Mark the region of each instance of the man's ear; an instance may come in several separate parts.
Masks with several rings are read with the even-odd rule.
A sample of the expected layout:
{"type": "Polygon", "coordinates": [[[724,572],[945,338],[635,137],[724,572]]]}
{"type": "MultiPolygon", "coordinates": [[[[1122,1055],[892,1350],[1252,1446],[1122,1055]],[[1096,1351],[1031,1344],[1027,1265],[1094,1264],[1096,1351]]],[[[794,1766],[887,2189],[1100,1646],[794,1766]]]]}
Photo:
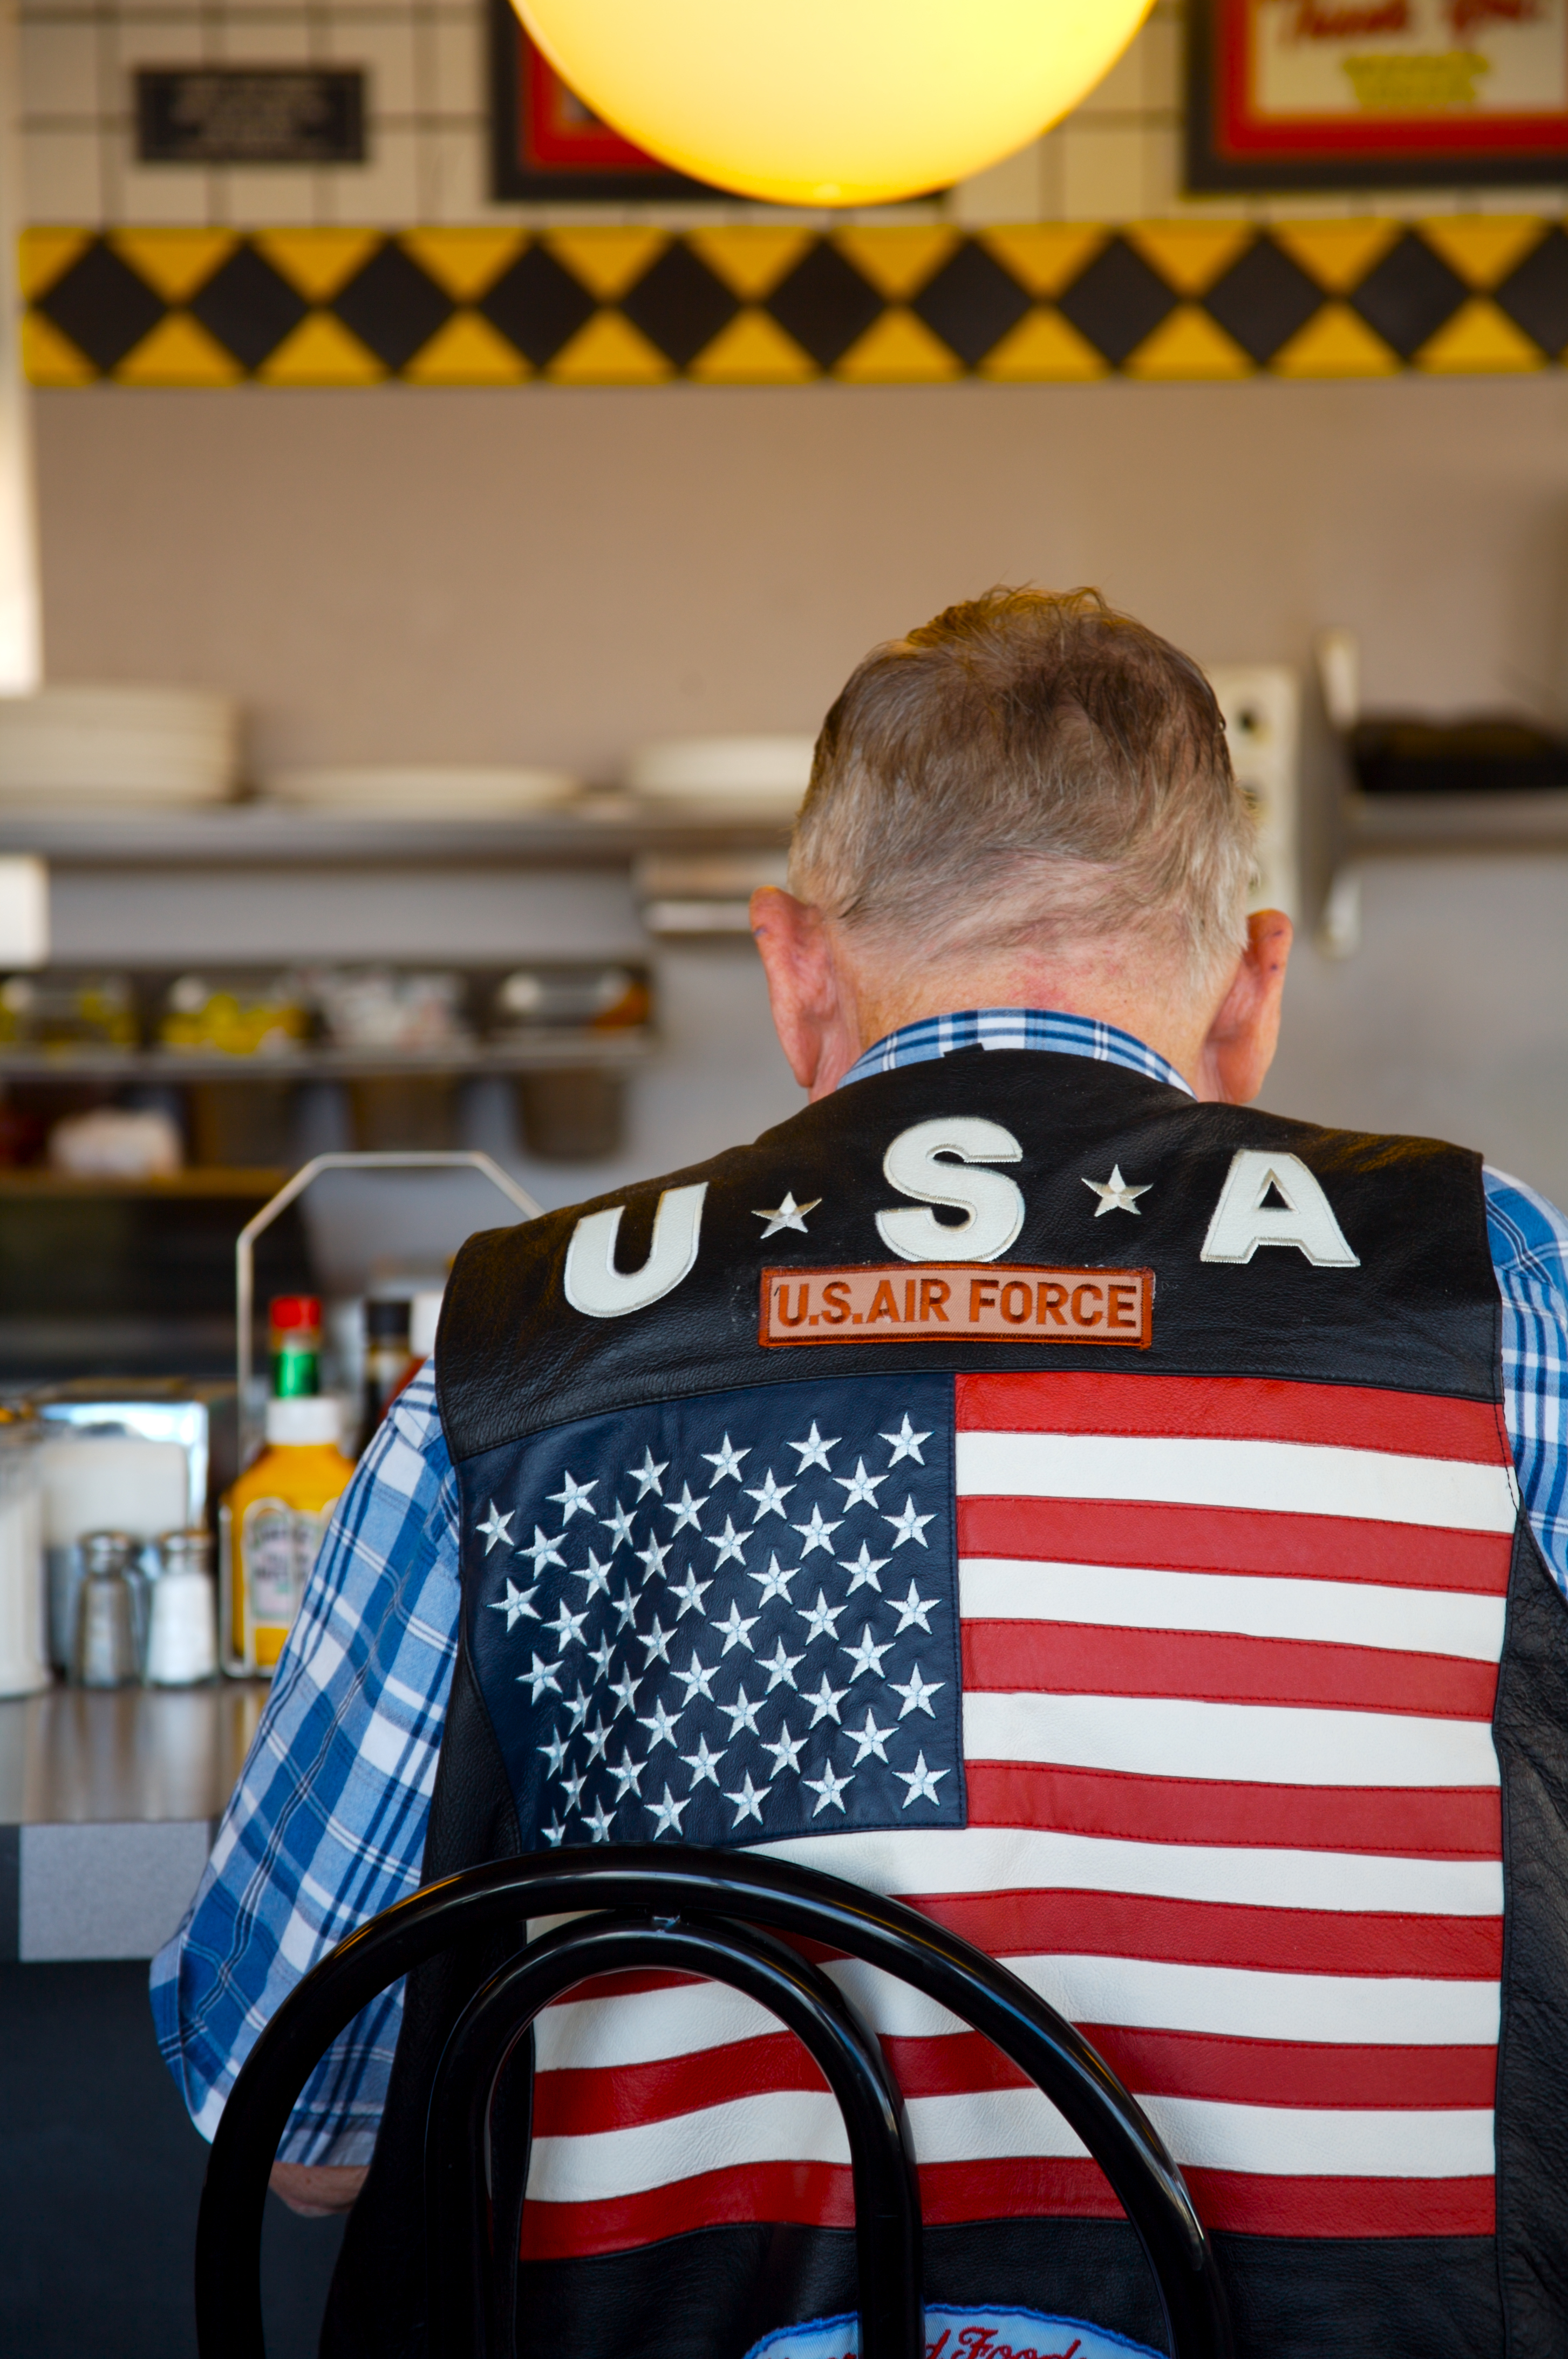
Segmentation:
{"type": "Polygon", "coordinates": [[[1203,1101],[1240,1104],[1250,1103],[1260,1092],[1276,1051],[1280,1020],[1281,999],[1293,931],[1290,919],[1278,910],[1262,910],[1248,917],[1247,944],[1204,1039],[1197,1064],[1196,1094],[1203,1101]]]}
{"type": "Polygon", "coordinates": [[[765,886],[753,894],[750,905],[751,926],[767,976],[773,1023],[794,1076],[814,1100],[830,1093],[857,1056],[861,1046],[852,992],[836,957],[829,930],[820,909],[779,888],[765,886]]]}

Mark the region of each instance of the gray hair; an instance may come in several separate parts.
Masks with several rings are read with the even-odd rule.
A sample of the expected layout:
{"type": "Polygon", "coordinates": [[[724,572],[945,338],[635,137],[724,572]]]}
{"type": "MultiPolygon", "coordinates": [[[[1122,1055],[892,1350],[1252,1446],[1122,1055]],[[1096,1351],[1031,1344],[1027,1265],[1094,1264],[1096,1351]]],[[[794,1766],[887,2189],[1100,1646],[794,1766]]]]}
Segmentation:
{"type": "Polygon", "coordinates": [[[1029,946],[1048,952],[1133,931],[1182,962],[1192,981],[1206,980],[1245,944],[1244,905],[1254,864],[1254,821],[1232,772],[1223,718],[1209,685],[1193,661],[1088,588],[1060,594],[1000,587],[871,652],[855,669],[824,722],[790,852],[789,887],[882,952],[930,958],[1029,946]]]}

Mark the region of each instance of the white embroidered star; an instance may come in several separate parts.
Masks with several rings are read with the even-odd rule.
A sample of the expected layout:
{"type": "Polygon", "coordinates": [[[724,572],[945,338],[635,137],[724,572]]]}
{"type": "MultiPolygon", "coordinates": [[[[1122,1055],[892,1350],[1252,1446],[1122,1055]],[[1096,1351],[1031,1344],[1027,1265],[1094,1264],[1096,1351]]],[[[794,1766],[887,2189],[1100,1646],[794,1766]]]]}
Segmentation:
{"type": "Polygon", "coordinates": [[[882,1676],[880,1667],[882,1655],[891,1650],[892,1642],[875,1643],[868,1625],[864,1625],[860,1646],[844,1649],[847,1658],[855,1667],[851,1674],[850,1685],[862,1675],[882,1676]]]}
{"type": "Polygon", "coordinates": [[[632,1521],[632,1511],[617,1502],[611,1516],[600,1518],[601,1523],[612,1533],[612,1557],[621,1544],[631,1545],[633,1540],[632,1521]]]}
{"type": "Polygon", "coordinates": [[[677,1720],[670,1716],[662,1698],[656,1696],[651,1715],[639,1716],[639,1723],[651,1732],[648,1747],[649,1754],[661,1743],[668,1743],[674,1746],[677,1720]]]}
{"type": "Polygon", "coordinates": [[[923,1548],[929,1546],[924,1538],[924,1526],[936,1518],[933,1514],[919,1515],[915,1509],[911,1496],[907,1496],[905,1508],[899,1516],[883,1515],[883,1519],[888,1522],[895,1533],[894,1549],[912,1539],[923,1548]]]}
{"type": "Polygon", "coordinates": [[[651,1448],[646,1448],[644,1462],[640,1467],[626,1469],[628,1478],[637,1482],[639,1502],[651,1490],[662,1496],[661,1476],[668,1467],[669,1462],[657,1462],[652,1460],[651,1448]]]}
{"type": "Polygon", "coordinates": [[[665,1509],[676,1518],[672,1532],[672,1539],[684,1527],[700,1530],[699,1511],[706,1503],[706,1497],[693,1500],[689,1483],[683,1486],[682,1496],[679,1502],[666,1501],[665,1509]]]}
{"type": "Polygon", "coordinates": [[[558,1665],[546,1665],[535,1652],[529,1672],[517,1675],[517,1684],[530,1684],[530,1702],[537,1704],[542,1692],[549,1689],[560,1693],[558,1665]]]}
{"type": "Polygon", "coordinates": [[[760,1588],[759,1607],[765,1606],[772,1598],[780,1597],[789,1602],[790,1582],[799,1571],[799,1567],[784,1570],[779,1567],[778,1554],[773,1552],[768,1571],[748,1575],[760,1588]]]}
{"type": "Polygon", "coordinates": [[[839,1521],[827,1522],[822,1518],[819,1506],[814,1505],[809,1524],[792,1527],[802,1538],[802,1556],[816,1549],[821,1549],[832,1556],[831,1536],[839,1527],[839,1521]]]}
{"type": "Polygon", "coordinates": [[[662,1576],[665,1560],[670,1551],[674,1542],[660,1544],[655,1535],[650,1534],[645,1549],[634,1552],[637,1560],[644,1566],[649,1579],[662,1576]]]}
{"type": "Polygon", "coordinates": [[[509,1526],[517,1511],[513,1510],[502,1515],[492,1498],[488,1520],[475,1526],[477,1534],[485,1538],[485,1551],[486,1557],[496,1545],[509,1539],[509,1526]]]}
{"type": "Polygon", "coordinates": [[[730,1437],[726,1431],[719,1451],[699,1453],[715,1467],[714,1484],[727,1477],[735,1479],[738,1484],[742,1481],[741,1462],[752,1452],[749,1448],[737,1451],[733,1447],[730,1437]]]}
{"type": "Polygon", "coordinates": [[[619,1764],[610,1764],[606,1758],[606,1767],[609,1773],[617,1782],[616,1801],[623,1799],[628,1790],[640,1795],[640,1779],[645,1765],[633,1760],[628,1746],[625,1745],[619,1764]]]}
{"type": "Polygon", "coordinates": [[[863,1540],[858,1557],[845,1564],[844,1568],[852,1576],[849,1585],[850,1596],[862,1585],[868,1585],[880,1593],[880,1584],[877,1575],[888,1560],[870,1559],[867,1545],[863,1540]]]}
{"type": "Polygon", "coordinates": [[[778,1642],[774,1656],[769,1658],[757,1658],[758,1668],[769,1673],[768,1694],[781,1681],[795,1690],[797,1683],[793,1676],[794,1669],[802,1657],[787,1657],[781,1636],[778,1642]]]}
{"type": "Polygon", "coordinates": [[[684,1763],[692,1772],[692,1787],[704,1780],[713,1783],[717,1789],[719,1783],[717,1773],[718,1766],[724,1757],[722,1749],[719,1753],[711,1753],[704,1734],[700,1734],[696,1752],[691,1756],[681,1756],[684,1763]]]}
{"type": "Polygon", "coordinates": [[[836,1641],[836,1620],[845,1607],[828,1607],[824,1593],[820,1589],[815,1606],[793,1610],[807,1625],[806,1645],[808,1648],[818,1638],[825,1636],[836,1641]]]}
{"type": "Polygon", "coordinates": [[[553,1734],[548,1743],[536,1748],[545,1756],[551,1775],[559,1777],[563,1770],[570,1733],[566,1737],[557,1734],[553,1734]]]}
{"type": "Polygon", "coordinates": [[[825,1717],[831,1718],[837,1725],[842,1721],[838,1706],[847,1690],[833,1690],[824,1672],[819,1690],[813,1693],[802,1693],[802,1701],[812,1705],[812,1716],[808,1727],[814,1727],[825,1717]]]}
{"type": "Polygon", "coordinates": [[[591,1726],[585,1726],[583,1733],[588,1747],[584,1767],[591,1767],[595,1759],[604,1757],[613,1723],[605,1724],[600,1712],[591,1726]]]}
{"type": "Polygon", "coordinates": [[[711,1579],[699,1582],[693,1568],[689,1566],[684,1582],[670,1584],[670,1594],[681,1602],[678,1620],[684,1617],[687,1613],[694,1611],[703,1615],[702,1600],[708,1587],[713,1585],[711,1579]]]}
{"type": "Polygon", "coordinates": [[[690,1804],[690,1796],[678,1801],[673,1798],[667,1781],[661,1803],[649,1801],[645,1804],[653,1820],[652,1834],[655,1838],[664,1833],[681,1834],[681,1815],[690,1804]]]}
{"type": "Polygon", "coordinates": [[[732,1601],[729,1615],[724,1620],[714,1620],[714,1632],[723,1635],[724,1642],[722,1652],[724,1656],[737,1645],[755,1652],[749,1633],[758,1616],[741,1617],[737,1602],[732,1601]]]}
{"type": "Polygon", "coordinates": [[[845,1731],[856,1743],[855,1765],[873,1754],[883,1762],[887,1763],[886,1739],[893,1733],[891,1727],[884,1728],[877,1724],[868,1707],[864,1726],[858,1732],[852,1727],[845,1731]]]}
{"type": "Polygon", "coordinates": [[[609,1841],[614,1814],[614,1810],[606,1811],[602,1801],[595,1804],[593,1810],[583,1813],[584,1822],[591,1830],[593,1841],[597,1843],[609,1841]]]}
{"type": "Polygon", "coordinates": [[[861,1456],[853,1476],[833,1478],[847,1494],[843,1506],[845,1514],[855,1505],[863,1502],[873,1507],[877,1506],[876,1492],[880,1484],[888,1479],[887,1475],[873,1476],[869,1474],[861,1456]]]}
{"type": "Polygon", "coordinates": [[[794,1487],[795,1484],[778,1484],[770,1468],[764,1477],[760,1487],[748,1489],[746,1495],[759,1503],[754,1520],[754,1527],[769,1513],[784,1517],[783,1501],[794,1487]]]}
{"type": "Polygon", "coordinates": [[[591,1603],[595,1594],[601,1593],[608,1599],[610,1564],[598,1560],[593,1550],[589,1548],[587,1566],[573,1572],[572,1577],[582,1579],[587,1585],[585,1593],[585,1605],[591,1603]]]}
{"type": "Polygon", "coordinates": [[[931,1437],[930,1432],[916,1432],[912,1428],[907,1412],[898,1434],[883,1434],[879,1437],[891,1446],[890,1466],[908,1457],[923,1465],[923,1453],[920,1445],[931,1437]]]}
{"type": "Polygon", "coordinates": [[[761,1824],[761,1804],[771,1788],[767,1786],[760,1789],[755,1788],[748,1771],[744,1777],[742,1788],[737,1792],[726,1792],[724,1798],[736,1806],[734,1826],[738,1827],[748,1815],[761,1824]]]}
{"type": "Polygon", "coordinates": [[[569,1645],[582,1643],[582,1627],[587,1617],[586,1609],[575,1614],[572,1614],[562,1600],[554,1619],[542,1624],[542,1628],[552,1632],[556,1636],[559,1655],[563,1655],[569,1645]]]}
{"type": "Polygon", "coordinates": [[[611,1683],[609,1691],[616,1700],[615,1719],[620,1716],[621,1712],[634,1711],[637,1682],[628,1663],[624,1667],[620,1680],[611,1683]]]}
{"type": "Polygon", "coordinates": [[[686,1691],[682,1700],[682,1711],[691,1704],[693,1695],[700,1691],[707,1701],[713,1701],[712,1683],[718,1666],[703,1667],[694,1648],[688,1671],[672,1670],[672,1676],[683,1684],[686,1691]]]}
{"type": "Polygon", "coordinates": [[[562,1841],[566,1828],[552,1813],[552,1819],[550,1824],[540,1829],[546,1841],[551,1847],[559,1847],[562,1841]]]}
{"type": "Polygon", "coordinates": [[[628,1582],[624,1582],[620,1597],[610,1601],[615,1606],[617,1615],[617,1632],[623,1631],[633,1624],[637,1601],[631,1593],[628,1582]]]}
{"type": "Polygon", "coordinates": [[[561,1505],[563,1527],[580,1511],[592,1514],[591,1493],[598,1484],[600,1478],[593,1478],[585,1484],[578,1484],[568,1470],[563,1470],[563,1490],[549,1496],[550,1503],[561,1505]]]}
{"type": "Polygon", "coordinates": [[[518,1590],[509,1576],[506,1580],[505,1598],[492,1602],[490,1610],[505,1612],[507,1617],[506,1626],[509,1634],[518,1619],[525,1616],[535,1619],[540,1618],[530,1601],[537,1593],[537,1583],[523,1591],[518,1590]]]}
{"type": "Polygon", "coordinates": [[[898,1772],[892,1773],[909,1788],[903,1808],[907,1810],[917,1800],[925,1799],[940,1805],[941,1798],[937,1791],[938,1781],[951,1774],[946,1768],[932,1770],[928,1768],[922,1749],[918,1755],[913,1772],[898,1772]]]}
{"type": "Polygon", "coordinates": [[[798,1774],[799,1756],[804,1748],[805,1739],[791,1734],[787,1723],[781,1723],[779,1738],[773,1742],[763,1741],[761,1750],[774,1756],[776,1777],[787,1770],[798,1774]]]}
{"type": "Polygon", "coordinates": [[[564,1798],[568,1810],[579,1809],[579,1799],[583,1788],[586,1781],[586,1773],[574,1771],[564,1774],[561,1780],[564,1798]]]}
{"type": "Polygon", "coordinates": [[[743,1683],[737,1690],[735,1700],[731,1703],[720,1706],[719,1710],[730,1720],[729,1742],[733,1742],[743,1726],[753,1734],[759,1734],[756,1716],[763,1699],[749,1699],[743,1683]]]}
{"type": "Polygon", "coordinates": [[[814,1199],[797,1204],[791,1190],[787,1190],[779,1205],[770,1210],[757,1209],[753,1215],[766,1223],[762,1234],[764,1242],[779,1231],[791,1230],[807,1234],[807,1225],[804,1215],[815,1210],[823,1200],[814,1199]]]}
{"type": "Polygon", "coordinates": [[[744,1564],[743,1550],[746,1539],[750,1534],[736,1534],[732,1517],[727,1517],[723,1534],[706,1536],[709,1544],[716,1548],[715,1572],[725,1561],[732,1560],[744,1564]]]}
{"type": "Polygon", "coordinates": [[[900,1721],[917,1710],[934,1719],[934,1710],[929,1699],[941,1691],[945,1682],[925,1683],[918,1663],[912,1667],[909,1681],[904,1684],[889,1682],[891,1691],[904,1698],[899,1715],[900,1721]]]}
{"type": "Polygon", "coordinates": [[[556,1539],[547,1537],[536,1524],[533,1542],[517,1547],[515,1553],[530,1559],[533,1574],[538,1579],[544,1566],[551,1563],[564,1567],[564,1560],[556,1539]]]}
{"type": "Polygon", "coordinates": [[[812,1811],[813,1818],[831,1805],[846,1815],[846,1807],[842,1798],[850,1784],[855,1781],[854,1770],[842,1778],[836,1777],[830,1760],[824,1759],[822,1765],[822,1777],[817,1779],[802,1779],[802,1784],[820,1797],[812,1811]]]}
{"type": "Polygon", "coordinates": [[[589,1650],[589,1658],[595,1667],[597,1677],[601,1681],[609,1679],[612,1652],[612,1643],[607,1634],[602,1634],[598,1647],[589,1650]]]}
{"type": "Polygon", "coordinates": [[[836,1446],[840,1438],[822,1439],[817,1424],[814,1419],[806,1441],[792,1441],[784,1445],[800,1453],[797,1475],[802,1475],[810,1465],[819,1465],[826,1472],[831,1472],[827,1452],[836,1446]]]}
{"type": "Polygon", "coordinates": [[[577,1683],[576,1694],[572,1699],[565,1700],[566,1706],[572,1716],[572,1725],[568,1734],[575,1733],[584,1723],[593,1700],[584,1693],[581,1680],[577,1683]]]}
{"type": "Polygon", "coordinates": [[[656,1658],[669,1663],[668,1640],[674,1633],[666,1633],[656,1614],[648,1634],[637,1634],[645,1649],[645,1672],[656,1658]]]}
{"type": "Polygon", "coordinates": [[[1152,1183],[1130,1186],[1123,1181],[1118,1164],[1114,1167],[1109,1180],[1102,1184],[1084,1177],[1082,1183],[1095,1192],[1100,1199],[1094,1216],[1097,1219],[1113,1211],[1121,1210],[1138,1216],[1139,1209],[1135,1200],[1149,1190],[1152,1183]]]}
{"type": "Polygon", "coordinates": [[[894,1598],[890,1601],[899,1614],[896,1636],[915,1624],[930,1636],[931,1630],[928,1615],[941,1602],[936,1598],[927,1599],[919,1596],[916,1582],[911,1579],[908,1594],[902,1599],[894,1598]]]}

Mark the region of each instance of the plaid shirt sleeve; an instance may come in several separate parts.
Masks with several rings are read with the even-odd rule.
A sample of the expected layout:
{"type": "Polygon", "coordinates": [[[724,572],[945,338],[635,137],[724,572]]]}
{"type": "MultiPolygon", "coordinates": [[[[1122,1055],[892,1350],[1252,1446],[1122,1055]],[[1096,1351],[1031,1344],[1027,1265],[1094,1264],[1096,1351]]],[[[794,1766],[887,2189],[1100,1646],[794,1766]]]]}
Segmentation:
{"type": "Polygon", "coordinates": [[[1506,1417],[1523,1501],[1539,1545],[1558,1585],[1568,1597],[1568,1220],[1547,1200],[1519,1181],[1488,1168],[1484,1174],[1489,1240],[1502,1300],[1501,1351],[1506,1417]]]}
{"type": "MultiPolygon", "coordinates": [[[[456,1490],[428,1364],[396,1402],[362,1462],[330,1526],[241,1777],[221,1822],[211,1859],[182,1926],[152,1964],[152,2003],[160,2046],[199,2130],[211,2138],[228,2092],[260,2029],[300,1976],[341,1938],[419,1886],[429,1811],[455,1653],[460,1592],[456,1490]]],[[[371,2006],[342,2035],[303,2090],[278,2152],[282,2160],[354,2166],[370,2161],[401,2017],[400,1984],[371,2006]]]]}

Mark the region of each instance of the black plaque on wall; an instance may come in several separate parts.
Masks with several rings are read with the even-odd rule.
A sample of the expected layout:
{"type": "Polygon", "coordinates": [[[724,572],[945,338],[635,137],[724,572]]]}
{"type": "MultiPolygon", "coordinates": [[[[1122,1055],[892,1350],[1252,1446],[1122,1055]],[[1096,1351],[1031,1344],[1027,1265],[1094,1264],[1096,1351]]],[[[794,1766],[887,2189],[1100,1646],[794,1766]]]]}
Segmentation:
{"type": "Polygon", "coordinates": [[[136,75],[138,160],[146,163],[212,166],[355,164],[365,161],[365,76],[362,69],[302,67],[143,68],[136,75]]]}

